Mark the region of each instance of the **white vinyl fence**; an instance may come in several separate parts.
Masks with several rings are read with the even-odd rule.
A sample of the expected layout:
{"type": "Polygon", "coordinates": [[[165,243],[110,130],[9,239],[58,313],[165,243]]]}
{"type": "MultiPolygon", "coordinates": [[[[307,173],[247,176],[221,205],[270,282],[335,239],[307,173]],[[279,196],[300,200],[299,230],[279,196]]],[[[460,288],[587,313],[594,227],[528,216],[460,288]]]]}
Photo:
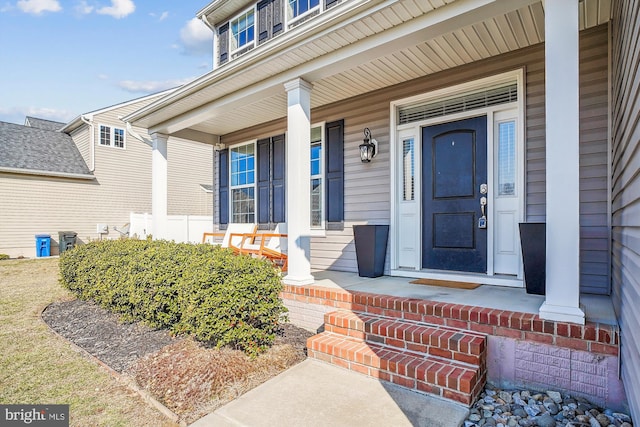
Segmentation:
{"type": "MultiPolygon", "coordinates": [[[[211,232],[213,228],[213,220],[212,216],[179,215],[169,215],[167,223],[167,229],[164,236],[168,240],[173,240],[177,242],[184,242],[201,243],[203,232],[211,232]]],[[[133,237],[134,235],[141,239],[145,239],[149,234],[154,235],[153,226],[152,215],[146,213],[142,214],[134,213],[130,213],[130,226],[129,235],[133,237]]]]}

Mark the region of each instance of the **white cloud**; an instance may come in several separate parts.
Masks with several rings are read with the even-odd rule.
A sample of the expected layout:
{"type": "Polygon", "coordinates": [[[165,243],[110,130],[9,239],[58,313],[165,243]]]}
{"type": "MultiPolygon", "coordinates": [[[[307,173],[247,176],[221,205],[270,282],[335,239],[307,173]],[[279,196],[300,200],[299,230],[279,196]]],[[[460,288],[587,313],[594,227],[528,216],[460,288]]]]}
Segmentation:
{"type": "Polygon", "coordinates": [[[111,0],[111,6],[107,6],[99,8],[96,12],[99,14],[108,15],[113,17],[117,19],[123,18],[129,15],[135,11],[135,5],[132,0],[111,0]]]}
{"type": "Polygon", "coordinates": [[[154,93],[180,86],[192,80],[192,78],[188,78],[186,79],[180,79],[161,81],[141,81],[125,80],[118,82],[117,86],[128,92],[135,93],[154,93]]]}
{"type": "Polygon", "coordinates": [[[92,13],[94,9],[94,7],[87,4],[87,2],[83,0],[78,3],[75,7],[75,11],[80,14],[82,15],[86,15],[92,13]]]}
{"type": "Polygon", "coordinates": [[[169,13],[168,11],[164,11],[159,15],[153,12],[149,13],[150,16],[154,18],[157,18],[160,23],[169,17],[169,13]]]}
{"type": "Polygon", "coordinates": [[[19,0],[16,6],[23,12],[36,15],[39,15],[45,12],[57,12],[63,9],[62,8],[57,0],[19,0]]]}
{"type": "Polygon", "coordinates": [[[22,107],[4,108],[0,107],[0,120],[5,121],[22,124],[27,116],[28,116],[62,122],[66,123],[78,115],[77,114],[63,109],[32,107],[22,107]]]}
{"type": "Polygon", "coordinates": [[[212,44],[213,36],[212,32],[202,21],[197,18],[193,18],[187,22],[180,32],[180,41],[185,54],[194,56],[208,54],[212,53],[212,44]]]}
{"type": "Polygon", "coordinates": [[[101,80],[108,80],[109,78],[109,76],[105,74],[101,74],[103,73],[99,74],[98,75],[97,77],[101,80]]]}

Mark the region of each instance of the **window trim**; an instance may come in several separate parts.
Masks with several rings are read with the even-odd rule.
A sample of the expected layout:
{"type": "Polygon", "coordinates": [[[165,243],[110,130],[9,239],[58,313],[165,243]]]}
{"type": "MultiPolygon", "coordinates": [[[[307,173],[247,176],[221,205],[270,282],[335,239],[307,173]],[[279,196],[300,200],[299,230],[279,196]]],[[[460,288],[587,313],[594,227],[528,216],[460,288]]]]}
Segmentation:
{"type": "MultiPolygon", "coordinates": [[[[285,4],[285,17],[286,23],[285,28],[289,29],[293,26],[299,21],[303,20],[309,15],[313,14],[317,10],[319,14],[323,13],[324,9],[324,0],[318,0],[318,5],[297,16],[290,16],[291,9],[289,0],[284,0],[285,4]]],[[[295,1],[301,1],[297,0],[295,1]]]]}
{"type": "Polygon", "coordinates": [[[248,49],[250,50],[256,47],[256,19],[258,15],[257,12],[257,3],[252,6],[246,9],[227,21],[229,25],[228,29],[229,33],[228,42],[228,58],[227,63],[236,58],[238,53],[244,49],[248,49]],[[245,15],[250,11],[253,12],[253,23],[254,31],[253,40],[249,43],[248,41],[245,45],[238,47],[232,48],[232,40],[235,40],[235,37],[233,33],[233,23],[245,15]]]}
{"type": "Polygon", "coordinates": [[[127,145],[126,143],[127,137],[126,135],[127,133],[125,129],[111,125],[103,124],[99,123],[97,128],[98,136],[97,140],[98,142],[97,146],[104,147],[108,147],[117,149],[121,150],[125,150],[127,145]],[[102,144],[102,127],[109,128],[109,144],[102,144]],[[122,131],[122,147],[115,145],[115,138],[116,130],[122,131]]]}
{"type": "Polygon", "coordinates": [[[257,199],[256,195],[257,191],[257,181],[256,177],[257,169],[257,139],[249,140],[251,141],[234,144],[229,146],[228,171],[228,205],[229,203],[228,211],[229,223],[234,223],[233,218],[234,218],[233,211],[233,190],[248,188],[254,188],[253,209],[254,219],[253,223],[257,225],[257,199]],[[245,145],[253,145],[254,167],[254,179],[252,184],[233,185],[232,176],[232,150],[245,145]]]}
{"type": "MultiPolygon", "coordinates": [[[[325,163],[326,149],[326,143],[325,130],[326,122],[321,122],[315,123],[310,126],[310,130],[316,128],[320,127],[320,140],[321,154],[319,160],[321,173],[318,175],[313,175],[310,170],[309,183],[310,187],[308,188],[311,194],[311,180],[319,177],[321,181],[320,214],[321,221],[319,226],[313,226],[311,223],[311,216],[309,219],[310,228],[312,235],[322,232],[323,235],[326,228],[326,209],[325,202],[326,180],[326,167],[325,163]]],[[[311,153],[311,144],[309,148],[311,153]]],[[[310,208],[310,214],[311,212],[311,206],[310,208]]]]}

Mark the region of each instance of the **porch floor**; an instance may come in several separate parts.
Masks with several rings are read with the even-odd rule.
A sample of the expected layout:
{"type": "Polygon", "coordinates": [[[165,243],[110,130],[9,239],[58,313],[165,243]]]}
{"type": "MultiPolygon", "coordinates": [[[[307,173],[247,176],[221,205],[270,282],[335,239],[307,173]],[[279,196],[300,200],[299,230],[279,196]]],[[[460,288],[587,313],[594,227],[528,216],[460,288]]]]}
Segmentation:
{"type": "MultiPolygon", "coordinates": [[[[315,286],[330,288],[338,288],[346,290],[420,299],[498,309],[537,314],[545,298],[544,296],[527,294],[525,288],[518,288],[489,285],[482,285],[475,289],[469,290],[415,284],[411,284],[412,278],[384,276],[373,278],[359,277],[357,273],[323,270],[318,270],[311,272],[315,279],[315,286]]],[[[582,294],[580,300],[587,321],[615,325],[617,321],[610,296],[582,294]]]]}

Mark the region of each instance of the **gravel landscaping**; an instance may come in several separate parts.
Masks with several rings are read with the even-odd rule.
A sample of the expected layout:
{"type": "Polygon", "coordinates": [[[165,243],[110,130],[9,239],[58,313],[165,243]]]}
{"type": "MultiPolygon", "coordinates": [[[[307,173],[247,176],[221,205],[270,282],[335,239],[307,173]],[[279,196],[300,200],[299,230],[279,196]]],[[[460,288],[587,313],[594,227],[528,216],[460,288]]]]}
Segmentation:
{"type": "Polygon", "coordinates": [[[600,427],[632,427],[632,420],[628,415],[607,409],[603,409],[591,404],[587,400],[573,397],[554,391],[548,391],[544,393],[525,390],[500,390],[489,385],[472,408],[467,419],[464,423],[464,427],[600,427]]]}

